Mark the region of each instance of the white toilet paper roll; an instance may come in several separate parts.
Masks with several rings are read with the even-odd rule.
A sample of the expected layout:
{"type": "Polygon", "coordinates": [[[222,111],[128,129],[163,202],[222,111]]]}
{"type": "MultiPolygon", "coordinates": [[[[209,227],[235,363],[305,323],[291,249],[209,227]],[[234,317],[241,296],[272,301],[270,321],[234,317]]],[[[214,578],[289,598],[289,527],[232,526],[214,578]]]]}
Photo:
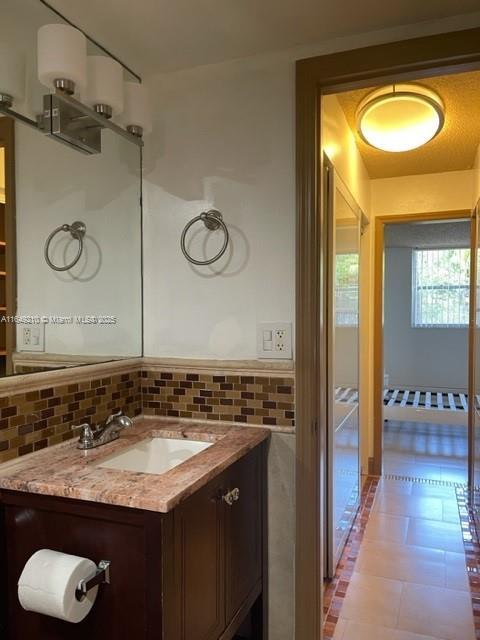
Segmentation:
{"type": "Polygon", "coordinates": [[[88,559],[47,549],[42,549],[33,554],[27,562],[23,570],[18,583],[18,595],[21,606],[28,611],[32,611],[74,623],[82,621],[90,611],[94,603],[98,590],[98,586],[90,590],[82,601],[77,600],[75,593],[79,583],[83,579],[92,577],[95,573],[96,567],[95,563],[88,559]]]}

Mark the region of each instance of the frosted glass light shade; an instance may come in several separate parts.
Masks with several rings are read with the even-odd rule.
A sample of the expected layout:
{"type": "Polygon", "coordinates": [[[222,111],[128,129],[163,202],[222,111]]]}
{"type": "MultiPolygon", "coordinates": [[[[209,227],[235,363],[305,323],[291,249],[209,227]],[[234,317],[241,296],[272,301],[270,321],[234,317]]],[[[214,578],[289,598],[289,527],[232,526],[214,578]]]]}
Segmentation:
{"type": "Polygon", "coordinates": [[[144,85],[133,82],[124,82],[124,110],[121,119],[126,128],[133,127],[140,127],[143,131],[143,135],[150,134],[153,128],[152,121],[152,113],[148,93],[144,85]]]}
{"type": "Polygon", "coordinates": [[[118,115],[123,111],[124,105],[124,94],[123,69],[121,65],[110,57],[104,56],[87,56],[87,88],[85,102],[92,107],[96,105],[106,105],[110,107],[113,115],[118,115]]]}
{"type": "Polygon", "coordinates": [[[390,152],[402,152],[415,149],[425,144],[434,138],[442,129],[444,122],[444,106],[439,96],[432,91],[422,86],[411,84],[385,86],[369,95],[361,102],[357,115],[357,124],[358,132],[365,142],[378,149],[390,152]]]}
{"type": "Polygon", "coordinates": [[[85,91],[87,85],[86,38],[78,29],[64,24],[48,24],[43,26],[38,30],[37,53],[38,77],[41,83],[49,88],[54,88],[54,80],[63,79],[73,82],[77,93],[85,91]]]}
{"type": "Polygon", "coordinates": [[[25,96],[25,60],[23,55],[19,52],[4,44],[0,44],[0,94],[11,96],[14,102],[22,102],[25,96]]]}

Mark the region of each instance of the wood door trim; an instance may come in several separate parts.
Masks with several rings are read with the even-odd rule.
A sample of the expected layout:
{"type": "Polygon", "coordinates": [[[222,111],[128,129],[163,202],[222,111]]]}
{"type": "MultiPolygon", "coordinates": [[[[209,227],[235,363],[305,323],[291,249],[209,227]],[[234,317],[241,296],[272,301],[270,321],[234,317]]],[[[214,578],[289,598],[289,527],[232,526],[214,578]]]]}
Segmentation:
{"type": "Polygon", "coordinates": [[[373,360],[374,366],[373,389],[373,420],[374,426],[373,459],[371,471],[373,475],[382,475],[383,445],[383,395],[384,347],[383,343],[384,331],[383,321],[384,301],[384,229],[386,224],[402,224],[418,222],[464,219],[470,219],[471,211],[467,209],[452,211],[430,212],[396,215],[384,215],[375,217],[374,256],[374,285],[373,294],[374,298],[373,335],[373,360]]]}
{"type": "Polygon", "coordinates": [[[470,247],[471,251],[470,262],[470,297],[469,320],[468,351],[468,459],[467,463],[468,475],[468,486],[473,489],[474,485],[475,471],[475,415],[476,411],[475,404],[476,378],[478,373],[476,370],[476,353],[477,337],[476,333],[477,327],[477,303],[478,305],[477,284],[478,279],[477,272],[479,267],[478,260],[478,239],[480,204],[480,199],[475,205],[472,212],[471,225],[471,237],[470,247]]]}
{"type": "Polygon", "coordinates": [[[296,349],[296,413],[297,419],[296,460],[295,623],[296,640],[317,640],[322,637],[322,612],[323,572],[321,555],[323,527],[320,499],[324,444],[320,427],[325,417],[326,344],[325,335],[325,294],[323,280],[325,260],[322,175],[321,117],[320,108],[321,96],[335,91],[368,86],[381,82],[403,79],[413,80],[428,76],[480,69],[480,28],[475,28],[368,47],[302,60],[296,63],[296,349]]]}
{"type": "MultiPolygon", "coordinates": [[[[4,117],[0,119],[0,144],[5,150],[5,227],[6,253],[6,261],[5,268],[7,273],[6,282],[6,315],[15,317],[17,306],[17,281],[16,258],[16,199],[15,176],[15,124],[13,118],[4,117]]],[[[13,374],[13,365],[12,356],[16,347],[16,328],[14,323],[6,323],[6,375],[13,374]]]]}

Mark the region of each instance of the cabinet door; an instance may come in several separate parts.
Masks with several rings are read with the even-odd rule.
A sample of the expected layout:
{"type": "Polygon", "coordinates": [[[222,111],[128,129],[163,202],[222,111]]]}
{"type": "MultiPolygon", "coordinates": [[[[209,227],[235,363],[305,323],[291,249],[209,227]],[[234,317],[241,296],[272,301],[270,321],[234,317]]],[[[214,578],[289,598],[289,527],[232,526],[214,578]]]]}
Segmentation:
{"type": "MultiPolygon", "coordinates": [[[[12,502],[5,505],[6,570],[8,609],[8,633],[0,636],[3,640],[103,640],[111,638],[117,640],[133,640],[160,639],[160,632],[148,633],[146,627],[147,613],[145,592],[150,584],[149,574],[156,565],[154,560],[146,557],[144,542],[145,535],[143,514],[129,509],[27,494],[13,494],[8,498],[4,493],[3,498],[12,502]],[[86,618],[76,625],[36,613],[24,611],[17,598],[17,581],[26,562],[32,554],[42,548],[48,548],[66,553],[90,558],[96,562],[104,558],[111,561],[111,584],[101,585],[94,606],[86,618]]],[[[153,628],[161,629],[161,595],[153,584],[152,590],[157,596],[158,606],[149,622],[153,628]]],[[[159,514],[154,514],[160,524],[159,514]]]]}
{"type": "Polygon", "coordinates": [[[173,640],[217,640],[225,628],[224,561],[224,532],[221,478],[201,489],[177,508],[174,513],[174,546],[175,550],[174,567],[174,579],[176,603],[175,620],[167,626],[171,631],[173,640]]]}
{"type": "Polygon", "coordinates": [[[227,620],[229,622],[248,597],[260,583],[262,575],[262,539],[263,517],[262,494],[262,446],[257,448],[233,465],[227,474],[228,482],[227,490],[239,489],[238,500],[234,501],[230,506],[224,502],[226,515],[225,521],[226,525],[226,610],[227,620]]]}

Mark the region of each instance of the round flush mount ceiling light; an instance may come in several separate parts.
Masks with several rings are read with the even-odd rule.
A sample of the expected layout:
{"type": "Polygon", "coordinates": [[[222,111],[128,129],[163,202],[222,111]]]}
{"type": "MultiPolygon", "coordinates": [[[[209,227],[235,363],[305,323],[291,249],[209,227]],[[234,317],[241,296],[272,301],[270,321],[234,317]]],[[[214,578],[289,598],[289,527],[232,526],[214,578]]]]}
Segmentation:
{"type": "Polygon", "coordinates": [[[360,104],[357,111],[357,129],[362,139],[368,144],[378,149],[389,152],[403,152],[418,148],[433,139],[441,130],[445,120],[443,103],[438,95],[425,87],[413,84],[398,84],[384,87],[369,94],[360,104]]]}

